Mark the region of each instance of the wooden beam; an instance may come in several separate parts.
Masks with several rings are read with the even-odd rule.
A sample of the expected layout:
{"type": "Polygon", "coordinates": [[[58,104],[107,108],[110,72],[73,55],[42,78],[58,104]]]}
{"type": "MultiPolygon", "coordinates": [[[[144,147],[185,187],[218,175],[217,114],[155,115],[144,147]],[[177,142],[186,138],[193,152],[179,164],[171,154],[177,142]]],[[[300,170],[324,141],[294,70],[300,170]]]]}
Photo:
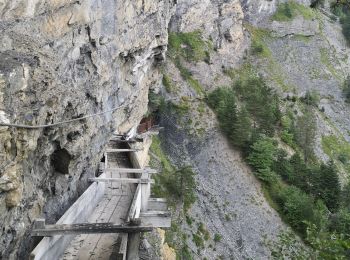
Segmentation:
{"type": "Polygon", "coordinates": [[[141,169],[131,168],[107,168],[106,171],[110,171],[120,173],[146,173],[153,174],[157,173],[157,170],[152,169],[148,168],[141,169]]]}
{"type": "Polygon", "coordinates": [[[118,138],[119,137],[113,137],[109,140],[112,141],[124,143],[130,143],[143,142],[143,138],[132,138],[127,140],[118,138]]]}
{"type": "Polygon", "coordinates": [[[147,212],[142,212],[141,215],[143,217],[151,216],[166,217],[171,217],[171,212],[169,211],[145,211],[147,212]]]}
{"type": "Polygon", "coordinates": [[[171,226],[171,217],[165,217],[148,215],[150,216],[143,216],[143,213],[141,213],[140,217],[141,221],[141,225],[150,225],[156,228],[170,228],[171,226]]]}
{"type": "Polygon", "coordinates": [[[136,152],[144,150],[142,149],[106,149],[106,153],[115,153],[130,152],[136,152]]]}
{"type": "Polygon", "coordinates": [[[154,228],[150,225],[141,226],[121,225],[117,225],[113,223],[83,223],[81,224],[72,224],[50,225],[45,225],[45,227],[40,229],[34,229],[31,234],[31,236],[42,236],[46,237],[48,236],[80,234],[92,234],[115,233],[129,233],[150,232],[154,228]]]}
{"type": "Polygon", "coordinates": [[[128,239],[128,234],[124,233],[122,234],[121,235],[121,240],[118,253],[117,254],[116,260],[126,260],[127,251],[128,239]]]}
{"type": "Polygon", "coordinates": [[[131,178],[89,178],[89,181],[92,182],[119,182],[128,183],[132,183],[139,184],[137,183],[143,184],[147,184],[149,183],[154,184],[155,182],[155,181],[151,179],[147,179],[131,178]]]}
{"type": "Polygon", "coordinates": [[[168,209],[167,200],[163,198],[150,198],[148,201],[148,210],[151,211],[166,211],[168,209]]]}
{"type": "Polygon", "coordinates": [[[139,184],[136,189],[134,195],[132,202],[129,209],[127,219],[126,221],[129,222],[135,218],[135,217],[138,218],[141,209],[141,205],[138,205],[142,202],[140,201],[141,191],[141,185],[139,184]]]}

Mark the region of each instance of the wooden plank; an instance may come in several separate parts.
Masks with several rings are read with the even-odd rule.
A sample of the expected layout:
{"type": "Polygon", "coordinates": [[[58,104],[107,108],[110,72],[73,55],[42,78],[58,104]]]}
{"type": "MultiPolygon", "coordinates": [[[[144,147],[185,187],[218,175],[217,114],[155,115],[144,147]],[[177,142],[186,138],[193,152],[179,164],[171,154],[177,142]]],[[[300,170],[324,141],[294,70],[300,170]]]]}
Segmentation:
{"type": "Polygon", "coordinates": [[[125,260],[126,258],[128,242],[128,235],[127,233],[123,233],[122,235],[121,233],[121,242],[117,256],[117,260],[125,260]]]}
{"type": "Polygon", "coordinates": [[[168,209],[167,200],[162,198],[150,198],[148,201],[148,210],[153,211],[166,211],[168,209]]]}
{"type": "Polygon", "coordinates": [[[130,206],[127,218],[127,220],[125,221],[129,222],[133,219],[139,215],[140,211],[140,205],[137,205],[141,203],[140,199],[141,193],[141,184],[138,184],[136,189],[134,195],[132,202],[130,206]]]}
{"type": "Polygon", "coordinates": [[[61,235],[82,234],[92,234],[115,233],[129,233],[148,232],[152,231],[153,227],[151,226],[139,226],[123,225],[119,225],[112,223],[83,223],[79,224],[73,224],[51,225],[46,225],[44,229],[34,229],[31,234],[31,236],[52,236],[61,235]]]}
{"type": "MultiPolygon", "coordinates": [[[[57,224],[70,224],[76,221],[85,221],[88,217],[93,211],[96,206],[101,200],[105,192],[105,183],[93,183],[78,199],[65,213],[58,221],[57,224]]],[[[39,243],[31,253],[29,259],[36,259],[45,260],[58,259],[60,255],[64,252],[66,247],[70,244],[74,236],[54,236],[56,237],[45,238],[39,243]]],[[[100,176],[105,178],[105,173],[100,176]]]]}
{"type": "Polygon", "coordinates": [[[141,169],[129,168],[107,168],[106,171],[108,172],[125,173],[146,173],[153,174],[157,173],[157,170],[152,169],[148,168],[141,169]]]}
{"type": "Polygon", "coordinates": [[[109,140],[112,141],[124,143],[130,143],[143,142],[143,138],[134,138],[126,140],[125,139],[121,139],[117,137],[113,137],[109,140]]]}
{"type": "Polygon", "coordinates": [[[108,160],[107,153],[104,153],[105,161],[105,165],[104,169],[105,171],[108,167],[108,160]]]}
{"type": "Polygon", "coordinates": [[[106,153],[116,153],[131,152],[136,152],[144,150],[142,149],[113,149],[109,148],[111,149],[106,149],[106,153]]]}
{"type": "Polygon", "coordinates": [[[145,211],[147,212],[143,212],[142,211],[141,216],[152,216],[165,217],[169,217],[171,216],[171,212],[169,211],[145,211]]]}
{"type": "Polygon", "coordinates": [[[146,215],[142,213],[141,212],[140,217],[141,222],[140,224],[141,226],[148,225],[152,226],[155,228],[170,228],[171,226],[171,216],[164,216],[150,215],[146,215]]]}
{"type": "Polygon", "coordinates": [[[92,182],[121,182],[125,183],[146,184],[150,183],[153,184],[155,183],[155,181],[151,179],[147,179],[131,178],[89,178],[89,181],[92,182]]]}

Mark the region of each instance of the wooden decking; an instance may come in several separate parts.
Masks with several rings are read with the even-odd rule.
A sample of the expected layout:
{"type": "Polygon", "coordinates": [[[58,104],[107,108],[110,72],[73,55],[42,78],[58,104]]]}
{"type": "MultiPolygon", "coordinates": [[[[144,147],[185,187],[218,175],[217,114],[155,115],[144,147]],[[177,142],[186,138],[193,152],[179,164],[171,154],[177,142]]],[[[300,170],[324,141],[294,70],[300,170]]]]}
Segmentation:
{"type": "Polygon", "coordinates": [[[132,148],[130,144],[116,140],[110,142],[105,152],[105,161],[100,169],[101,175],[90,179],[91,185],[60,219],[56,224],[45,225],[45,220],[38,220],[33,224],[32,236],[41,236],[45,237],[31,253],[30,259],[37,260],[82,260],[137,259],[140,233],[150,231],[154,228],[169,228],[171,224],[171,218],[164,199],[150,198],[150,188],[153,181],[150,175],[157,172],[145,166],[145,159],[149,149],[132,148]]]}
{"type": "MultiPolygon", "coordinates": [[[[118,224],[123,224],[126,220],[135,189],[135,184],[111,182],[108,182],[105,195],[91,216],[88,220],[89,223],[101,223],[106,222],[118,224]]],[[[121,241],[121,233],[115,233],[113,234],[84,234],[76,236],[61,258],[63,260],[70,260],[77,259],[81,260],[96,259],[110,259],[118,254],[121,241]]],[[[131,168],[131,166],[127,156],[119,155],[109,155],[108,160],[108,166],[115,168],[131,168]]],[[[121,178],[125,177],[125,174],[111,171],[106,174],[106,178],[121,178]]],[[[132,174],[128,173],[129,178],[133,177],[132,174]]]]}

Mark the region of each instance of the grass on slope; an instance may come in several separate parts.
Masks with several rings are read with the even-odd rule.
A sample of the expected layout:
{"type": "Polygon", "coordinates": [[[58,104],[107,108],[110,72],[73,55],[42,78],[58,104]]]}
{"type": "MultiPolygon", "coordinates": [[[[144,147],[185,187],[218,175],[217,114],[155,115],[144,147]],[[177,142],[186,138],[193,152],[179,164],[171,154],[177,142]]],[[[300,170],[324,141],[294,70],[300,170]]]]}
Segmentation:
{"type": "Polygon", "coordinates": [[[295,17],[300,15],[301,16],[305,19],[307,20],[311,20],[316,17],[315,11],[311,8],[307,6],[298,3],[294,1],[289,1],[287,2],[278,4],[277,9],[273,16],[271,18],[276,21],[292,21],[295,17]]]}
{"type": "Polygon", "coordinates": [[[331,136],[323,136],[322,139],[322,146],[323,150],[332,160],[340,162],[342,164],[348,175],[350,174],[350,145],[345,139],[338,137],[334,135],[329,135],[331,136]]]}

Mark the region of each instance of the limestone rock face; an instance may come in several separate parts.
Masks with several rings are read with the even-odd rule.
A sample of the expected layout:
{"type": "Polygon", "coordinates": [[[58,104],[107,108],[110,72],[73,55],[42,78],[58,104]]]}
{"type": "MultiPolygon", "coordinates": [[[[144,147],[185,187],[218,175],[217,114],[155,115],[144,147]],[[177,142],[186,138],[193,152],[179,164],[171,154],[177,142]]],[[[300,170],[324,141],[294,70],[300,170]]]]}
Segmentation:
{"type": "Polygon", "coordinates": [[[190,32],[198,30],[202,32],[205,38],[212,40],[219,54],[218,61],[219,59],[224,66],[232,66],[240,57],[241,49],[245,47],[245,41],[244,32],[242,24],[244,16],[240,1],[238,0],[230,0],[226,1],[220,0],[179,0],[176,11],[171,23],[171,27],[172,31],[190,32]]]}
{"type": "Polygon", "coordinates": [[[149,87],[159,84],[160,76],[156,65],[164,58],[168,36],[167,29],[174,5],[174,0],[155,1],[151,0],[126,0],[122,1],[106,0],[85,0],[81,1],[61,0],[1,0],[0,8],[0,121],[7,123],[33,125],[41,125],[54,123],[105,111],[111,111],[102,115],[57,127],[33,130],[9,127],[0,127],[0,228],[1,232],[0,251],[0,259],[23,259],[31,248],[31,240],[27,239],[32,221],[37,217],[45,217],[47,221],[53,223],[86,187],[88,178],[94,176],[105,145],[113,131],[124,132],[135,126],[146,112],[147,108],[149,87]],[[122,109],[112,110],[119,105],[125,105],[122,109]]]}

